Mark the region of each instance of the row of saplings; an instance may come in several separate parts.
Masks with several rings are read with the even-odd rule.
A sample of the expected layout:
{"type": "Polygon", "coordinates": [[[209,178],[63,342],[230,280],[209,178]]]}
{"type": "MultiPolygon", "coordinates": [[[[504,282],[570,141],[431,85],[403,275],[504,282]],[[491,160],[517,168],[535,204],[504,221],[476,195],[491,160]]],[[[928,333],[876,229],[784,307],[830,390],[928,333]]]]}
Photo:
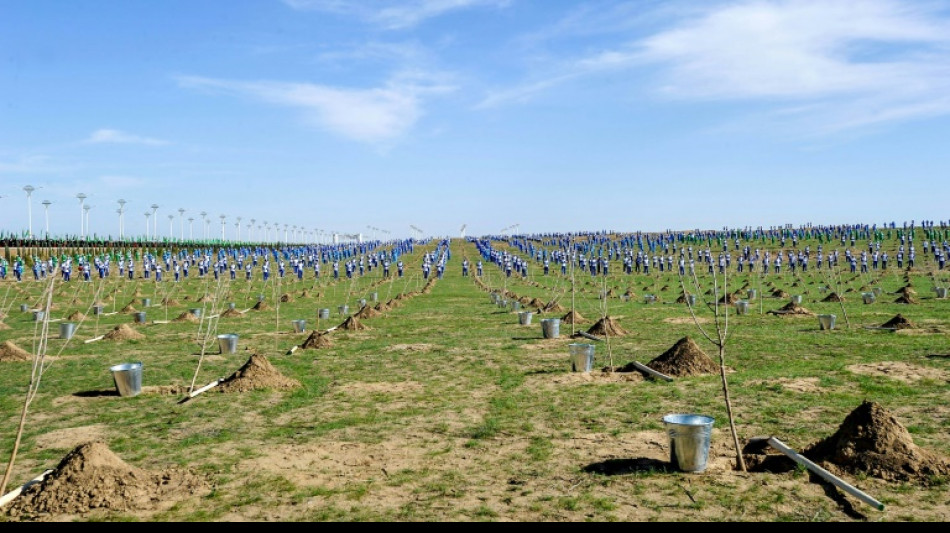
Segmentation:
{"type": "MultiPolygon", "coordinates": [[[[800,454],[835,474],[865,475],[893,482],[932,484],[950,475],[950,459],[918,447],[905,427],[881,405],[873,402],[865,402],[848,415],[834,434],[805,448],[800,454]]],[[[681,339],[665,352],[648,363],[649,368],[670,377],[684,377],[719,373],[719,366],[688,336],[681,339]]],[[[788,456],[763,446],[755,438],[744,449],[744,460],[749,471],[778,473],[794,471],[800,466],[788,456]]],[[[586,332],[592,335],[624,336],[627,332],[612,319],[605,317],[586,332]]],[[[903,329],[917,327],[899,314],[880,327],[887,329],[903,329]]],[[[641,371],[634,362],[621,367],[605,368],[604,372],[632,373],[641,371]]],[[[506,297],[522,301],[514,292],[489,288],[476,277],[476,284],[485,291],[503,293],[506,297]]],[[[792,304],[783,308],[784,312],[806,314],[807,310],[792,304]]],[[[542,302],[528,301],[542,313],[550,309],[542,302]]],[[[583,318],[572,310],[562,319],[578,321],[583,318]]],[[[643,374],[648,380],[654,376],[643,374]]]]}
{"type": "MultiPolygon", "coordinates": [[[[99,440],[80,445],[65,456],[58,466],[37,482],[28,484],[21,488],[21,493],[2,510],[10,518],[23,521],[36,520],[55,520],[60,516],[81,515],[96,511],[122,512],[147,511],[195,496],[205,496],[213,490],[213,479],[186,469],[167,469],[160,471],[147,471],[127,464],[99,440]]],[[[292,390],[302,386],[301,382],[280,373],[264,355],[254,353],[241,368],[220,382],[215,390],[222,393],[244,393],[256,390],[292,390]]],[[[322,332],[313,332],[300,347],[304,349],[318,349],[332,346],[329,335],[336,330],[362,330],[369,329],[359,319],[376,318],[418,296],[430,293],[436,281],[434,277],[420,290],[400,294],[387,302],[365,306],[338,326],[322,332]]],[[[158,387],[155,391],[164,394],[180,394],[184,389],[180,387],[158,387]]],[[[19,361],[31,360],[30,353],[14,347],[19,361]]],[[[123,324],[115,330],[142,335],[123,324]]],[[[9,345],[0,345],[0,354],[6,354],[9,345]]]]}

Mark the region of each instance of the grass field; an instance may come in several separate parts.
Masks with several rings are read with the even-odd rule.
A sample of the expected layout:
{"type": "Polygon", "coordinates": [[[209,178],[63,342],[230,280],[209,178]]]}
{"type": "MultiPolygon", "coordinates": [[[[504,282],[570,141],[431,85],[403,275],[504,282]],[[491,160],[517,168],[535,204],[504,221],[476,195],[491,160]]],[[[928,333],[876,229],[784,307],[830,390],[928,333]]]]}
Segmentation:
{"type": "MultiPolygon", "coordinates": [[[[288,352],[310,335],[293,333],[292,319],[307,319],[307,328],[329,329],[343,321],[336,307],[378,294],[380,302],[423,289],[419,255],[435,246],[416,247],[403,279],[382,280],[378,270],[356,279],[257,282],[190,279],[180,284],[112,279],[107,282],[56,284],[54,320],[78,311],[87,315],[69,344],[57,338],[54,322],[48,348],[52,360],[31,410],[10,489],[57,465],[63,456],[82,442],[99,439],[126,462],[144,469],[187,467],[209,478],[210,491],[136,510],[38,517],[49,520],[120,521],[912,521],[940,522],[950,518],[950,483],[938,476],[921,483],[894,483],[868,476],[844,478],[887,505],[882,513],[825,484],[802,469],[782,474],[737,472],[718,374],[683,378],[668,383],[599,369],[651,360],[689,335],[718,363],[715,347],[702,337],[685,304],[674,303],[682,288],[672,272],[624,275],[616,267],[607,280],[576,273],[575,308],[589,320],[611,315],[631,334],[595,342],[595,372],[572,373],[567,349],[572,331],[589,328],[563,324],[559,339],[543,339],[537,315],[531,325],[520,326],[517,313],[492,303],[489,293],[460,272],[461,257],[479,258],[474,244],[455,239],[446,278],[381,317],[363,320],[370,330],[331,332],[332,348],[288,352]],[[716,418],[707,471],[693,475],[667,468],[671,448],[661,417],[671,413],[699,413],[716,418]],[[193,379],[200,386],[233,373],[253,354],[265,355],[280,372],[303,383],[297,390],[222,394],[213,390],[179,405],[193,379]],[[144,387],[166,389],[126,399],[115,395],[109,366],[132,361],[144,362],[144,387]],[[191,324],[173,320],[195,306],[213,317],[233,301],[239,311],[251,308],[262,293],[271,309],[191,324]],[[86,342],[121,324],[129,324],[147,337],[143,340],[86,342]],[[240,335],[238,354],[220,355],[213,336],[221,332],[240,335]],[[128,303],[147,314],[147,324],[137,325],[123,309],[128,303]],[[98,292],[109,314],[95,317],[90,309],[98,292]],[[320,308],[331,308],[331,320],[316,320],[320,308]],[[176,299],[181,305],[161,306],[163,298],[176,299]],[[644,294],[657,295],[657,303],[645,304],[644,294]]],[[[933,286],[947,286],[948,273],[922,261],[917,269],[830,276],[825,272],[729,275],[727,293],[747,286],[758,290],[747,314],[731,317],[726,362],[739,439],[773,435],[798,450],[835,432],[847,415],[866,400],[882,404],[906,427],[919,447],[950,458],[950,300],[935,299],[933,286]],[[801,297],[808,311],[837,314],[837,328],[822,332],[816,317],[768,315],[790,300],[770,295],[779,289],[801,297]],[[874,329],[900,313],[919,327],[904,332],[874,329]],[[894,293],[909,283],[919,295],[917,305],[898,304],[894,293]],[[828,285],[847,300],[841,303],[822,302],[828,285]],[[860,294],[876,287],[882,292],[874,303],[864,304],[860,294]]],[[[11,451],[31,370],[30,362],[0,363],[0,462],[5,466],[11,451]]],[[[571,307],[571,281],[533,265],[529,279],[510,278],[488,263],[481,281],[488,287],[571,307]]],[[[31,351],[37,324],[19,304],[38,305],[44,284],[0,282],[6,316],[0,338],[31,351]]],[[[715,331],[712,310],[699,304],[698,321],[715,331]]],[[[703,290],[711,288],[711,279],[702,273],[703,290]]],[[[0,513],[0,521],[24,520],[0,513]]]]}

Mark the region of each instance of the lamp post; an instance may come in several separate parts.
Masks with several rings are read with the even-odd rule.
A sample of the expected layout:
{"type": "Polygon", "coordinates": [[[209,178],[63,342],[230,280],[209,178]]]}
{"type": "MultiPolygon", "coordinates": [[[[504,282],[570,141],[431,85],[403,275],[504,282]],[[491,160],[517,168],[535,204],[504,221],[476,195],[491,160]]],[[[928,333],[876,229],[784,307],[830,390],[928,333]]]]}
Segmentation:
{"type": "Polygon", "coordinates": [[[203,235],[203,239],[205,239],[206,240],[208,236],[207,231],[207,212],[201,212],[200,215],[202,217],[203,235]]]}
{"type": "Polygon", "coordinates": [[[152,204],[151,208],[153,212],[153,222],[154,226],[153,233],[153,238],[158,239],[158,222],[157,211],[160,207],[156,204],[152,204]]]}
{"type": "Polygon", "coordinates": [[[146,212],[145,214],[146,222],[146,234],[145,232],[146,241],[148,241],[150,236],[150,218],[152,214],[150,212],[146,212]]]}
{"type": "Polygon", "coordinates": [[[49,237],[49,206],[53,203],[48,200],[43,200],[42,204],[45,208],[45,233],[47,240],[49,237]]]}
{"type": "Polygon", "coordinates": [[[221,214],[219,217],[221,221],[221,240],[223,241],[225,240],[226,230],[226,215],[221,214]]]}
{"type": "Polygon", "coordinates": [[[242,217],[237,217],[236,220],[236,224],[235,224],[237,232],[237,239],[240,243],[241,239],[241,227],[242,217]]]}
{"type": "Polygon", "coordinates": [[[80,205],[81,223],[80,234],[81,238],[85,238],[85,228],[84,223],[85,217],[84,206],[84,202],[87,197],[84,193],[79,193],[75,198],[79,199],[80,205]]]}
{"type": "Polygon", "coordinates": [[[189,240],[194,242],[193,227],[194,218],[192,216],[188,219],[189,223],[189,240]]]}
{"type": "Polygon", "coordinates": [[[124,237],[124,211],[125,213],[124,206],[126,205],[127,201],[123,199],[118,200],[119,208],[118,215],[119,213],[119,237],[121,241],[124,237]]]}
{"type": "Polygon", "coordinates": [[[248,227],[248,238],[247,236],[248,241],[253,241],[253,228],[256,221],[255,219],[251,219],[249,224],[248,227]]]}
{"type": "Polygon", "coordinates": [[[178,211],[179,215],[180,231],[180,241],[184,241],[184,223],[183,216],[185,212],[185,209],[181,208],[180,207],[178,211]]]}
{"type": "Polygon", "coordinates": [[[32,200],[31,202],[32,193],[36,190],[32,185],[27,185],[22,189],[27,193],[28,205],[28,234],[30,239],[34,238],[33,237],[32,220],[32,200]]]}
{"type": "Polygon", "coordinates": [[[168,217],[170,225],[169,232],[169,241],[173,241],[174,237],[173,227],[174,225],[174,215],[169,213],[168,217]]]}
{"type": "Polygon", "coordinates": [[[89,234],[91,229],[90,222],[90,212],[93,207],[89,205],[85,205],[84,208],[86,233],[89,234]]]}
{"type": "Polygon", "coordinates": [[[268,239],[269,227],[268,222],[266,221],[262,221],[264,231],[263,240],[266,243],[268,239]]]}

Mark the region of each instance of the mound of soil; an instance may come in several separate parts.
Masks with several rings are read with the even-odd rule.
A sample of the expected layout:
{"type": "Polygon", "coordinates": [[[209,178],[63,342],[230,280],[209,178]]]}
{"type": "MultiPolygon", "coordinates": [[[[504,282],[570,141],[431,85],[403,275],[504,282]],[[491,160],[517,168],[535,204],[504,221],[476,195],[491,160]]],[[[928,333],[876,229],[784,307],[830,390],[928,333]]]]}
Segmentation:
{"type": "Polygon", "coordinates": [[[918,327],[900,314],[898,314],[887,322],[879,326],[883,328],[906,329],[915,329],[918,327]]]}
{"type": "Polygon", "coordinates": [[[120,324],[103,337],[107,340],[121,341],[132,340],[144,340],[146,337],[126,324],[120,324]]]}
{"type": "Polygon", "coordinates": [[[355,316],[361,319],[370,319],[380,317],[381,313],[377,311],[372,307],[367,305],[360,310],[355,316]]]}
{"type": "Polygon", "coordinates": [[[902,296],[893,301],[895,303],[899,304],[903,304],[914,305],[919,304],[919,300],[918,300],[912,296],[902,296]]]}
{"type": "Polygon", "coordinates": [[[815,313],[793,302],[791,302],[777,310],[769,311],[769,314],[780,315],[792,315],[815,316],[815,313]]]}
{"type": "Polygon", "coordinates": [[[844,298],[840,296],[837,293],[833,292],[832,293],[825,297],[822,301],[823,302],[845,302],[844,298]]]}
{"type": "Polygon", "coordinates": [[[386,304],[381,302],[376,305],[374,309],[379,313],[384,313],[389,311],[392,309],[386,304]]]}
{"type": "Polygon", "coordinates": [[[265,356],[254,354],[239,370],[224,380],[216,389],[221,393],[242,393],[260,389],[292,390],[301,386],[299,381],[283,376],[270,362],[265,356]]]}
{"type": "Polygon", "coordinates": [[[209,296],[203,296],[197,300],[196,303],[208,303],[213,302],[214,298],[209,296]]]}
{"type": "Polygon", "coordinates": [[[32,355],[19,347],[11,341],[5,341],[0,347],[0,362],[22,362],[32,360],[32,355]]]}
{"type": "Polygon", "coordinates": [[[280,302],[285,303],[289,303],[293,302],[294,299],[292,295],[288,294],[283,294],[280,298],[280,302]]]}
{"type": "Polygon", "coordinates": [[[180,306],[181,304],[180,302],[174,299],[164,298],[161,303],[165,306],[180,306]]]}
{"type": "Polygon", "coordinates": [[[529,301],[527,305],[538,309],[542,309],[545,307],[545,303],[538,298],[534,298],[529,301]]]}
{"type": "Polygon", "coordinates": [[[82,313],[78,311],[76,311],[68,316],[67,319],[68,320],[73,322],[77,322],[85,320],[86,316],[82,313]]]}
{"type": "Polygon", "coordinates": [[[126,313],[136,313],[139,311],[130,303],[121,309],[121,312],[126,313]]]}
{"type": "Polygon", "coordinates": [[[388,301],[385,305],[389,307],[391,309],[395,309],[399,307],[401,307],[402,303],[397,299],[393,299],[388,301]]]}
{"type": "Polygon", "coordinates": [[[314,331],[303,344],[299,345],[301,349],[317,349],[330,348],[333,344],[329,334],[321,333],[314,331]]]}
{"type": "Polygon", "coordinates": [[[266,311],[270,309],[269,305],[265,302],[259,302],[253,306],[252,309],[256,311],[266,311]]]}
{"type": "Polygon", "coordinates": [[[911,285],[907,285],[899,290],[894,294],[900,294],[906,296],[917,296],[918,293],[913,289],[911,285]]]}
{"type": "Polygon", "coordinates": [[[233,318],[242,317],[245,315],[236,309],[229,309],[219,315],[224,318],[233,318]]]}
{"type": "Polygon", "coordinates": [[[632,289],[627,289],[627,291],[623,295],[629,298],[634,298],[636,295],[632,289]]]}
{"type": "Polygon", "coordinates": [[[533,300],[527,297],[522,297],[517,300],[524,306],[529,306],[531,303],[532,301],[533,300]]]}
{"type": "Polygon", "coordinates": [[[560,305],[556,300],[552,300],[545,305],[541,309],[541,311],[546,312],[552,312],[557,313],[566,311],[566,308],[560,305]]]}
{"type": "Polygon", "coordinates": [[[351,331],[367,330],[371,328],[361,323],[359,319],[355,315],[347,318],[338,328],[341,329],[351,331]]]}
{"type": "Polygon", "coordinates": [[[803,451],[803,455],[818,463],[826,463],[833,466],[821,465],[833,471],[833,467],[852,474],[863,474],[889,481],[912,481],[926,483],[934,477],[950,475],[950,461],[931,452],[920,449],[914,443],[911,435],[899,421],[879,404],[867,401],[849,414],[835,434],[812,445],[803,451]]]}
{"type": "Polygon", "coordinates": [[[654,370],[672,377],[678,377],[709,374],[717,373],[719,369],[718,365],[688,336],[681,339],[668,350],[648,363],[647,365],[654,370]]]}
{"type": "Polygon", "coordinates": [[[3,331],[11,329],[12,328],[8,325],[2,322],[0,322],[0,331],[3,331]]]}
{"type": "Polygon", "coordinates": [[[622,328],[616,320],[608,316],[600,320],[587,330],[587,333],[591,335],[615,337],[624,336],[629,334],[629,332],[622,328]]]}
{"type": "Polygon", "coordinates": [[[197,316],[190,312],[184,312],[175,319],[174,322],[179,323],[197,323],[201,321],[197,316]]]}
{"type": "Polygon", "coordinates": [[[681,293],[679,297],[675,300],[675,303],[679,304],[683,304],[687,303],[687,294],[685,293],[681,293]]]}
{"type": "Polygon", "coordinates": [[[735,294],[727,294],[718,300],[720,304],[734,304],[742,299],[741,297],[735,294]]]}
{"type": "Polygon", "coordinates": [[[304,299],[310,297],[309,291],[305,290],[301,292],[300,298],[304,299]]]}
{"type": "Polygon", "coordinates": [[[563,316],[559,321],[568,324],[581,324],[586,322],[588,320],[575,310],[572,310],[563,316]]]}
{"type": "Polygon", "coordinates": [[[12,503],[8,513],[15,517],[53,514],[84,514],[96,510],[105,510],[123,512],[154,508],[158,504],[184,499],[207,490],[208,486],[205,480],[187,471],[169,470],[158,472],[147,471],[129,465],[117,456],[103,442],[91,442],[79,446],[69,453],[43,481],[28,488],[12,503]]]}

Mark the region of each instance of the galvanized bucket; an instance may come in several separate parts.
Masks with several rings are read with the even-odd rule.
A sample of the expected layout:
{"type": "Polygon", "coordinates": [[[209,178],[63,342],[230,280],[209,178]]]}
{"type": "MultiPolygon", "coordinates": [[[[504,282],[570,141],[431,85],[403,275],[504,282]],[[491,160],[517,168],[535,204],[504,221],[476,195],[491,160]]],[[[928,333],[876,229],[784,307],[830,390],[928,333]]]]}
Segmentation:
{"type": "Polygon", "coordinates": [[[360,299],[359,302],[359,307],[362,308],[366,306],[367,304],[367,300],[365,299],[360,299]]]}
{"type": "Polygon", "coordinates": [[[238,339],[238,335],[234,334],[225,334],[217,336],[220,352],[222,354],[235,354],[237,351],[238,339]]]}
{"type": "Polygon", "coordinates": [[[143,365],[140,361],[135,363],[129,363],[112,366],[109,370],[112,374],[117,392],[122,397],[133,397],[139,395],[142,389],[142,375],[143,365]]]}
{"type": "Polygon", "coordinates": [[[378,302],[378,292],[375,292],[371,293],[371,299],[374,303],[378,302]]]}
{"type": "Polygon", "coordinates": [[[320,320],[325,320],[330,318],[330,309],[328,308],[321,308],[318,312],[318,316],[320,320]]]}
{"type": "Polygon", "coordinates": [[[644,296],[644,303],[647,304],[652,304],[656,301],[656,297],[653,295],[649,295],[649,294],[644,296]]]}
{"type": "Polygon", "coordinates": [[[757,296],[757,290],[755,289],[748,289],[747,294],[748,299],[750,300],[754,300],[757,296]]]}
{"type": "Polygon", "coordinates": [[[821,314],[823,315],[818,315],[819,323],[821,330],[833,330],[835,327],[836,315],[832,314],[821,314]]]}
{"type": "Polygon", "coordinates": [[[72,338],[76,330],[76,324],[68,322],[66,323],[60,323],[60,339],[68,340],[72,338]]]}
{"type": "Polygon", "coordinates": [[[880,297],[883,293],[883,289],[879,287],[874,287],[872,290],[875,296],[880,297]]]}
{"type": "Polygon", "coordinates": [[[26,313],[24,312],[28,312],[30,310],[30,306],[26,304],[21,304],[20,307],[20,311],[26,313]]]}
{"type": "Polygon", "coordinates": [[[147,307],[146,308],[151,306],[151,299],[149,298],[145,298],[142,300],[143,306],[143,307],[147,307]]]}
{"type": "Polygon", "coordinates": [[[104,312],[104,307],[102,306],[94,306],[93,309],[93,313],[95,316],[99,316],[103,314],[104,312]]]}
{"type": "Polygon", "coordinates": [[[294,329],[294,333],[304,333],[306,329],[306,320],[294,320],[292,322],[294,329]]]}
{"type": "Polygon", "coordinates": [[[803,299],[804,298],[800,295],[793,295],[791,298],[791,302],[796,305],[800,305],[802,303],[803,299]]]}
{"type": "Polygon", "coordinates": [[[258,295],[258,303],[262,303],[266,300],[266,296],[262,294],[260,295],[258,295]]]}
{"type": "Polygon", "coordinates": [[[45,318],[45,312],[43,311],[34,311],[33,314],[33,321],[36,322],[40,322],[44,320],[45,318]]]}
{"type": "Polygon", "coordinates": [[[596,347],[592,344],[573,343],[568,345],[572,372],[588,373],[592,371],[594,360],[594,349],[596,347]]]}
{"type": "Polygon", "coordinates": [[[670,462],[683,472],[692,473],[700,473],[706,470],[711,442],[711,436],[714,419],[707,416],[691,414],[671,414],[663,417],[663,421],[667,429],[670,439],[670,462]]]}
{"type": "Polygon", "coordinates": [[[686,296],[687,304],[691,307],[695,307],[696,305],[697,300],[697,296],[692,294],[686,296]]]}
{"type": "Polygon", "coordinates": [[[533,313],[529,311],[519,312],[519,324],[525,326],[530,325],[532,321],[533,313]]]}
{"type": "Polygon", "coordinates": [[[864,304],[871,304],[875,302],[876,298],[874,293],[872,292],[864,292],[866,293],[862,293],[862,297],[864,304]]]}
{"type": "Polygon", "coordinates": [[[521,304],[518,300],[515,300],[511,301],[511,309],[513,312],[517,312],[521,310],[521,304]]]}
{"type": "Polygon", "coordinates": [[[232,302],[228,302],[227,306],[229,310],[233,310],[236,309],[236,303],[232,302]]]}
{"type": "Polygon", "coordinates": [[[947,295],[948,291],[946,287],[937,287],[936,289],[935,287],[936,294],[938,299],[943,299],[947,298],[947,295]]]}
{"type": "Polygon", "coordinates": [[[746,314],[748,311],[750,303],[746,300],[740,300],[735,303],[736,310],[737,314],[742,315],[746,314]]]}
{"type": "Polygon", "coordinates": [[[549,318],[547,319],[543,319],[540,321],[542,328],[542,334],[545,339],[555,339],[559,337],[559,329],[560,319],[556,318],[549,318]]]}
{"type": "Polygon", "coordinates": [[[622,295],[621,296],[621,300],[626,303],[630,301],[630,296],[626,294],[622,295]]]}
{"type": "Polygon", "coordinates": [[[146,322],[146,313],[144,312],[138,312],[134,314],[135,318],[135,323],[140,324],[145,324],[146,322]]]}
{"type": "Polygon", "coordinates": [[[189,310],[190,313],[199,318],[201,318],[202,314],[202,309],[200,308],[193,308],[189,310]]]}
{"type": "Polygon", "coordinates": [[[347,305],[340,305],[342,306],[338,306],[338,311],[341,316],[343,315],[347,315],[349,312],[349,306],[347,305]]]}

